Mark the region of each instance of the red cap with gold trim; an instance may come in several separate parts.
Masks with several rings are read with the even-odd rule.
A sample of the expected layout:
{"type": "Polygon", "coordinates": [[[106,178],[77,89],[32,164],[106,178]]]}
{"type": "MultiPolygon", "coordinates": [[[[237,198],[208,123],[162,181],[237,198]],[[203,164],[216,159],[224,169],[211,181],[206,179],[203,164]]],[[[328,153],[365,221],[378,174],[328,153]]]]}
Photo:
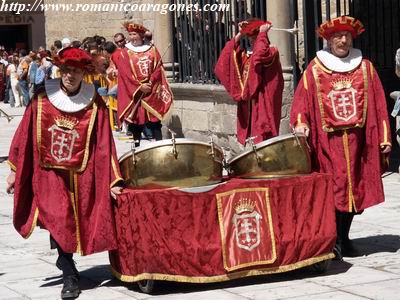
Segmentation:
{"type": "Polygon", "coordinates": [[[353,38],[355,38],[359,35],[365,31],[364,25],[358,20],[352,17],[348,16],[342,16],[326,21],[320,25],[317,31],[318,35],[324,39],[329,40],[335,32],[346,31],[350,32],[353,38]]]}
{"type": "Polygon", "coordinates": [[[66,47],[59,52],[57,56],[55,56],[52,63],[59,67],[63,65],[66,65],[82,69],[86,71],[93,71],[92,58],[88,53],[81,49],[70,47],[66,47]]]}
{"type": "Polygon", "coordinates": [[[150,31],[147,28],[140,24],[132,23],[128,22],[125,22],[123,25],[128,32],[135,32],[144,34],[146,31],[150,31]]]}

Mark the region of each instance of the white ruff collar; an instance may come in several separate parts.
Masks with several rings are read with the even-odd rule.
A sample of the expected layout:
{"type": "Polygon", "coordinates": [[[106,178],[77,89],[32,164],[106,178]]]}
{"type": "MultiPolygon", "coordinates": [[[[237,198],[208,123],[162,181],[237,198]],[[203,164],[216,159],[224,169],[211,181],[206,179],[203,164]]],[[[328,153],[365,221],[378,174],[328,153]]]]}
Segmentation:
{"type": "Polygon", "coordinates": [[[47,95],[51,103],[58,109],[64,112],[71,113],[77,112],[87,107],[92,101],[95,95],[95,89],[93,84],[89,84],[82,80],[80,90],[77,94],[73,96],[69,96],[64,93],[61,88],[61,84],[60,79],[45,80],[45,87],[47,95]]]}
{"type": "Polygon", "coordinates": [[[361,64],[362,60],[362,54],[359,49],[351,48],[347,57],[340,58],[332,54],[329,49],[325,48],[317,52],[317,56],[324,66],[330,70],[336,72],[348,72],[353,70],[361,64]]]}
{"type": "Polygon", "coordinates": [[[124,46],[130,50],[134,51],[135,52],[144,52],[150,49],[151,47],[151,45],[144,45],[138,46],[134,46],[130,43],[128,43],[124,46]]]}

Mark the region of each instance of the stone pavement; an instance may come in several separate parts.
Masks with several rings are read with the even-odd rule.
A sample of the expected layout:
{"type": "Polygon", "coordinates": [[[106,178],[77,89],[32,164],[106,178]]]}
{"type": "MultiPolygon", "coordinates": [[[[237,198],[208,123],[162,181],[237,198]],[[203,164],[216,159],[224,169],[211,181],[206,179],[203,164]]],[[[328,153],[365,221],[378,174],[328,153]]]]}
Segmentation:
{"type": "MultiPolygon", "coordinates": [[[[362,249],[364,256],[348,259],[344,262],[332,262],[327,274],[319,275],[303,270],[276,275],[250,278],[224,283],[202,285],[170,283],[166,282],[158,283],[156,294],[152,296],[140,293],[134,284],[124,284],[113,278],[109,270],[107,252],[86,257],[75,256],[78,268],[81,272],[81,283],[82,293],[79,299],[108,299],[112,300],[133,299],[219,299],[223,300],[250,299],[400,299],[400,175],[396,174],[386,174],[384,181],[386,196],[385,203],[365,211],[362,215],[355,218],[351,233],[356,245],[362,249]]],[[[49,237],[47,232],[37,228],[28,241],[21,238],[12,227],[12,198],[5,193],[5,181],[9,171],[8,165],[3,162],[0,166],[0,299],[59,299],[62,282],[59,270],[55,267],[56,251],[49,250],[49,237]]],[[[0,103],[0,107],[16,116],[8,125],[6,118],[0,117],[0,158],[7,155],[9,144],[23,110],[10,108],[0,103]]],[[[129,150],[130,144],[116,138],[119,156],[129,150]]]]}

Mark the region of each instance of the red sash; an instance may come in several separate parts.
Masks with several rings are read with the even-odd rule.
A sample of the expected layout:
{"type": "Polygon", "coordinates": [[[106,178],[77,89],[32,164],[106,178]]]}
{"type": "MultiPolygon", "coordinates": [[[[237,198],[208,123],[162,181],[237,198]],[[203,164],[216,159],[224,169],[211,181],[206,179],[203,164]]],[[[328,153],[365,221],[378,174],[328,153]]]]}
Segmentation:
{"type": "Polygon", "coordinates": [[[85,170],[89,156],[89,147],[91,134],[97,114],[97,106],[95,102],[83,110],[73,113],[62,112],[53,106],[45,94],[41,94],[38,98],[37,127],[37,140],[41,167],[73,170],[80,173],[85,170]]]}
{"type": "Polygon", "coordinates": [[[316,58],[316,63],[313,67],[313,74],[316,85],[318,99],[321,116],[323,130],[329,132],[356,127],[363,127],[365,123],[367,108],[368,79],[367,74],[367,68],[364,60],[360,67],[353,71],[345,73],[327,73],[316,58]]]}

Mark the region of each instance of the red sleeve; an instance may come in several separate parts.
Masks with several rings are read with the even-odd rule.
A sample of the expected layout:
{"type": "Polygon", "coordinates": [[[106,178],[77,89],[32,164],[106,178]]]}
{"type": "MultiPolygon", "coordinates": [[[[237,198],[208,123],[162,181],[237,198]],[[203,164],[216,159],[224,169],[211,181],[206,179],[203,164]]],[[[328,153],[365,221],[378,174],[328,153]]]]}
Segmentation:
{"type": "Polygon", "coordinates": [[[259,92],[259,88],[263,80],[264,73],[266,72],[265,69],[269,68],[269,72],[281,72],[281,67],[274,67],[274,63],[279,64],[279,54],[277,48],[273,47],[270,47],[269,41],[266,33],[259,33],[254,45],[253,52],[250,59],[250,66],[247,78],[244,78],[244,88],[242,94],[242,99],[249,100],[254,98],[257,92],[259,92]]]}
{"type": "Polygon", "coordinates": [[[380,79],[376,71],[371,62],[367,62],[369,63],[369,68],[371,75],[374,96],[375,102],[376,107],[375,107],[377,115],[377,120],[381,123],[377,125],[378,129],[379,141],[379,145],[382,147],[387,146],[391,146],[391,136],[390,125],[387,111],[387,104],[384,90],[381,83],[380,79]]]}
{"type": "Polygon", "coordinates": [[[13,171],[15,171],[24,159],[26,155],[30,156],[30,160],[32,159],[33,151],[33,128],[33,112],[32,105],[29,105],[26,109],[23,117],[13,137],[9,152],[8,161],[7,161],[13,171]]]}
{"type": "Polygon", "coordinates": [[[291,110],[290,119],[290,124],[294,127],[302,124],[306,125],[310,128],[308,101],[309,96],[308,85],[308,76],[307,71],[305,71],[297,87],[295,92],[291,110]]]}
{"type": "Polygon", "coordinates": [[[242,85],[240,72],[240,68],[237,57],[240,57],[242,51],[238,49],[237,45],[234,38],[226,44],[221,53],[216,64],[214,71],[215,74],[218,79],[225,88],[226,90],[235,101],[239,101],[242,100],[242,85]]]}

